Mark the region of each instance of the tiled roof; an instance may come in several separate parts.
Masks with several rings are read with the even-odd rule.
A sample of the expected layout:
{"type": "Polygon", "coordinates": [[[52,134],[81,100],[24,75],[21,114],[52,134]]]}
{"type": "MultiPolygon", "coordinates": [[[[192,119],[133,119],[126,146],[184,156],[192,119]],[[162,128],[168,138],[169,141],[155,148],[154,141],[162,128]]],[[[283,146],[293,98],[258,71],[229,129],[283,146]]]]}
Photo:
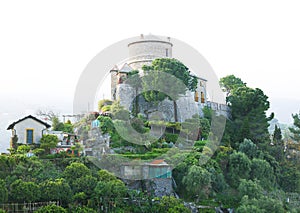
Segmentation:
{"type": "Polygon", "coordinates": [[[149,164],[165,164],[167,163],[163,160],[165,159],[158,159],[153,161],[149,164]]]}
{"type": "Polygon", "coordinates": [[[52,126],[48,124],[49,123],[44,122],[37,118],[31,115],[30,115],[28,116],[27,116],[23,118],[18,120],[19,121],[14,122],[8,126],[7,130],[13,129],[15,125],[27,119],[32,119],[40,123],[46,127],[46,128],[50,128],[52,126]]]}

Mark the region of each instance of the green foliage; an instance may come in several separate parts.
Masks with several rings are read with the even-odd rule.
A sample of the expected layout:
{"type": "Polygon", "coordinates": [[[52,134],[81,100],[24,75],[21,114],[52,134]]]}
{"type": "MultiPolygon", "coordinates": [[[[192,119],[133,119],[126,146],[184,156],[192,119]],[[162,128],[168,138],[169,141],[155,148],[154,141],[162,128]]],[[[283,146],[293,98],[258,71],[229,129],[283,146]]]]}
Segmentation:
{"type": "Polygon", "coordinates": [[[177,121],[177,108],[176,101],[179,97],[181,95],[185,94],[187,90],[194,91],[197,87],[197,78],[191,74],[188,68],[182,63],[176,59],[172,58],[160,58],[152,61],[152,64],[149,66],[143,66],[142,69],[147,73],[144,77],[142,83],[143,91],[144,91],[143,95],[146,101],[150,102],[154,102],[156,104],[167,98],[172,99],[174,103],[174,120],[177,121]],[[168,86],[168,95],[158,90],[162,90],[168,86]],[[161,78],[162,73],[169,74],[168,78],[161,78]],[[155,88],[156,90],[151,89],[155,88]]]}
{"type": "Polygon", "coordinates": [[[220,79],[220,86],[222,87],[223,91],[227,93],[227,97],[228,96],[232,93],[232,91],[241,87],[245,87],[247,85],[241,79],[236,77],[233,75],[229,75],[220,79]]]}
{"type": "Polygon", "coordinates": [[[241,179],[248,179],[251,169],[251,162],[247,156],[243,153],[237,152],[235,152],[231,154],[229,160],[229,170],[228,177],[229,175],[230,184],[234,187],[238,187],[239,184],[241,179]]]}
{"type": "Polygon", "coordinates": [[[71,122],[70,121],[69,119],[66,123],[61,122],[57,116],[53,116],[52,119],[52,130],[55,131],[61,131],[69,133],[73,133],[73,126],[71,122]]]}
{"type": "Polygon", "coordinates": [[[128,110],[127,110],[122,106],[121,106],[119,101],[114,102],[111,106],[111,111],[113,120],[129,120],[130,114],[128,110]]]}
{"type": "Polygon", "coordinates": [[[238,213],[242,212],[253,212],[270,213],[268,212],[276,213],[280,213],[285,212],[283,206],[282,202],[278,200],[273,199],[265,196],[260,197],[260,199],[249,199],[249,197],[248,196],[244,196],[241,202],[241,205],[237,210],[238,213]]]}
{"type": "Polygon", "coordinates": [[[280,174],[280,182],[279,180],[280,185],[284,191],[289,192],[295,192],[300,193],[300,171],[296,167],[289,164],[286,164],[282,166],[282,170],[280,174]]]}
{"type": "Polygon", "coordinates": [[[67,210],[62,207],[58,206],[54,204],[46,206],[44,206],[33,212],[36,213],[67,213],[67,210]]]}
{"type": "Polygon", "coordinates": [[[98,180],[103,182],[107,182],[117,180],[117,179],[113,174],[106,170],[102,169],[103,170],[99,170],[98,173],[98,180]]]}
{"type": "Polygon", "coordinates": [[[255,179],[255,181],[242,179],[239,185],[238,190],[239,192],[241,197],[245,196],[246,195],[251,199],[255,198],[258,199],[263,195],[263,189],[255,179]]]}
{"type": "Polygon", "coordinates": [[[273,141],[276,145],[277,144],[282,142],[282,135],[280,127],[279,128],[276,124],[275,127],[275,129],[273,135],[273,141]]]}
{"type": "Polygon", "coordinates": [[[172,196],[163,196],[159,201],[158,209],[157,210],[162,213],[164,212],[171,213],[178,213],[176,212],[185,213],[189,213],[190,211],[189,209],[185,207],[182,201],[172,196]]]}
{"type": "Polygon", "coordinates": [[[62,178],[54,180],[49,179],[45,181],[40,184],[41,196],[41,200],[44,201],[61,201],[59,202],[65,205],[69,203],[71,201],[72,193],[71,186],[70,188],[69,184],[62,178]]]}
{"type": "Polygon", "coordinates": [[[6,187],[6,183],[5,180],[0,179],[0,204],[3,203],[7,202],[8,198],[8,191],[6,187]]]}
{"type": "Polygon", "coordinates": [[[221,84],[226,90],[228,94],[226,100],[231,112],[231,119],[227,121],[225,134],[227,138],[228,136],[232,147],[237,149],[239,145],[245,138],[249,139],[260,147],[264,147],[269,144],[268,121],[273,118],[274,114],[269,117],[266,116],[266,112],[269,108],[270,102],[269,104],[268,98],[263,92],[263,91],[257,88],[253,89],[246,86],[246,84],[239,79],[234,76],[228,76],[220,80],[221,84]]]}
{"type": "Polygon", "coordinates": [[[68,133],[73,133],[74,132],[73,127],[74,126],[70,123],[65,123],[62,131],[68,133]]]}
{"type": "Polygon", "coordinates": [[[113,102],[111,100],[107,99],[102,99],[104,100],[100,100],[98,103],[98,110],[101,111],[104,106],[108,106],[112,104],[113,102]]]}
{"type": "Polygon", "coordinates": [[[72,189],[75,193],[82,192],[84,192],[89,198],[92,195],[93,191],[97,184],[97,178],[90,176],[92,175],[87,175],[85,176],[80,177],[76,179],[75,179],[70,183],[72,187],[72,189]]]}
{"type": "Polygon", "coordinates": [[[36,183],[32,182],[25,182],[19,179],[15,181],[10,185],[10,191],[9,193],[10,197],[10,201],[17,202],[29,202],[38,201],[40,197],[40,191],[39,187],[36,183]]]}
{"type": "Polygon", "coordinates": [[[100,122],[100,128],[103,134],[104,134],[108,133],[113,134],[114,130],[115,132],[114,125],[111,118],[106,116],[100,116],[97,118],[100,122]]]}
{"type": "Polygon", "coordinates": [[[29,145],[20,145],[19,147],[18,145],[17,152],[17,153],[21,154],[25,154],[29,152],[31,148],[29,145]]]}
{"type": "Polygon", "coordinates": [[[58,117],[56,116],[55,115],[52,119],[52,130],[55,131],[64,131],[64,124],[61,122],[60,121],[58,117]]]}
{"type": "Polygon", "coordinates": [[[178,134],[166,133],[165,134],[165,139],[167,142],[171,142],[175,143],[177,140],[179,135],[178,134]]]}
{"type": "Polygon", "coordinates": [[[40,148],[44,149],[46,153],[50,153],[50,149],[56,147],[58,142],[59,141],[57,136],[55,135],[43,135],[40,141],[40,148]]]}
{"type": "Polygon", "coordinates": [[[269,163],[265,160],[259,159],[254,158],[251,163],[251,168],[250,177],[253,181],[254,180],[256,179],[260,181],[260,185],[265,189],[271,190],[274,186],[275,182],[275,177],[274,172],[272,168],[269,163]]]}
{"type": "Polygon", "coordinates": [[[250,140],[248,139],[244,139],[244,140],[239,146],[239,151],[246,154],[250,159],[254,159],[253,158],[258,156],[258,149],[256,145],[250,140]]]}
{"type": "Polygon", "coordinates": [[[188,172],[186,176],[182,180],[186,187],[187,192],[191,198],[192,197],[198,196],[202,198],[206,198],[209,194],[211,189],[211,176],[209,172],[205,169],[199,166],[193,165],[188,170],[188,172]]]}
{"type": "Polygon", "coordinates": [[[300,142],[300,113],[298,114],[293,114],[292,116],[294,121],[293,122],[294,126],[290,128],[289,129],[293,135],[292,137],[293,139],[294,140],[298,142],[300,142]]]}
{"type": "Polygon", "coordinates": [[[273,145],[269,147],[268,148],[268,152],[273,156],[274,156],[277,161],[282,162],[285,160],[285,155],[284,151],[285,149],[285,145],[282,137],[281,128],[276,125],[275,124],[275,129],[273,135],[273,145]]]}
{"type": "Polygon", "coordinates": [[[104,106],[101,108],[101,112],[106,112],[111,110],[111,106],[109,105],[105,105],[107,106],[104,106]]]}
{"type": "Polygon", "coordinates": [[[126,195],[127,193],[127,189],[125,185],[122,181],[118,180],[112,180],[110,181],[105,182],[103,181],[99,181],[94,191],[94,199],[98,205],[102,203],[102,200],[111,200],[111,199],[115,200],[115,206],[117,206],[122,205],[123,201],[123,199],[126,195]]]}
{"type": "Polygon", "coordinates": [[[73,180],[74,179],[82,177],[82,176],[91,175],[91,172],[89,168],[83,164],[82,163],[74,162],[72,164],[66,167],[63,173],[63,177],[64,177],[69,181],[73,180]]]}

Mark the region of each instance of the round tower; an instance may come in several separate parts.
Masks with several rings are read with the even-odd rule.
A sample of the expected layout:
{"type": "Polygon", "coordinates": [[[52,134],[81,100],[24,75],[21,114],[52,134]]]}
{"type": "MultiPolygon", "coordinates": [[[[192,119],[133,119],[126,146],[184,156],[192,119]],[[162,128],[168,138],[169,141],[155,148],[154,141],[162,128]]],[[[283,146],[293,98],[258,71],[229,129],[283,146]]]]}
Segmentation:
{"type": "Polygon", "coordinates": [[[152,35],[144,35],[142,33],[138,40],[135,41],[128,44],[129,52],[129,58],[127,62],[129,66],[133,68],[134,69],[141,69],[143,65],[150,65],[153,60],[157,58],[171,58],[172,56],[172,48],[173,44],[170,41],[170,37],[165,38],[152,35]]]}

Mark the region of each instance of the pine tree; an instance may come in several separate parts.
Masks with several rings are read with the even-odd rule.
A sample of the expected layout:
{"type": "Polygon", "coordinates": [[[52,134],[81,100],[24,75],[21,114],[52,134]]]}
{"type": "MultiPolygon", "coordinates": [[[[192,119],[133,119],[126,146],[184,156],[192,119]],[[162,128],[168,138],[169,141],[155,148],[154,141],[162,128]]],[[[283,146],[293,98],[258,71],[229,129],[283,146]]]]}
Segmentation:
{"type": "Polygon", "coordinates": [[[294,127],[289,128],[289,129],[293,135],[292,138],[294,140],[298,142],[300,142],[300,113],[298,114],[293,114],[292,116],[294,120],[294,127]]]}
{"type": "Polygon", "coordinates": [[[276,145],[281,143],[282,141],[282,133],[280,127],[279,127],[276,125],[275,124],[275,129],[273,135],[273,141],[275,145],[276,143],[276,145]]]}

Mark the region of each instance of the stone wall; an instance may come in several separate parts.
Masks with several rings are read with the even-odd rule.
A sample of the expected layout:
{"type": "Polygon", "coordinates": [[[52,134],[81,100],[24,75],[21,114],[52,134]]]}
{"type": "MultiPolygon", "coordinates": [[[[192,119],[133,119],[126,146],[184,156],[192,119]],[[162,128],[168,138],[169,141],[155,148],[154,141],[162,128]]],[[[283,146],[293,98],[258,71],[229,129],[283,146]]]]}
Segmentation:
{"type": "MultiPolygon", "coordinates": [[[[162,120],[169,121],[174,121],[174,106],[173,101],[166,99],[158,104],[157,107],[155,104],[147,102],[141,95],[138,97],[139,109],[139,113],[143,114],[145,117],[150,118],[154,114],[160,113],[158,115],[162,116],[162,120]]],[[[199,114],[197,103],[195,103],[192,93],[188,92],[183,96],[176,101],[177,105],[178,121],[182,122],[183,121],[191,117],[196,114],[199,114]]],[[[131,111],[136,98],[136,94],[135,89],[127,84],[118,84],[117,87],[117,100],[120,100],[120,104],[127,109],[131,111]]]]}
{"type": "Polygon", "coordinates": [[[141,67],[145,64],[150,64],[153,59],[158,58],[172,57],[172,43],[167,39],[165,39],[153,36],[149,35],[151,36],[141,36],[139,40],[133,42],[128,45],[129,51],[129,58],[127,63],[133,68],[136,69],[141,69],[141,67]]]}

